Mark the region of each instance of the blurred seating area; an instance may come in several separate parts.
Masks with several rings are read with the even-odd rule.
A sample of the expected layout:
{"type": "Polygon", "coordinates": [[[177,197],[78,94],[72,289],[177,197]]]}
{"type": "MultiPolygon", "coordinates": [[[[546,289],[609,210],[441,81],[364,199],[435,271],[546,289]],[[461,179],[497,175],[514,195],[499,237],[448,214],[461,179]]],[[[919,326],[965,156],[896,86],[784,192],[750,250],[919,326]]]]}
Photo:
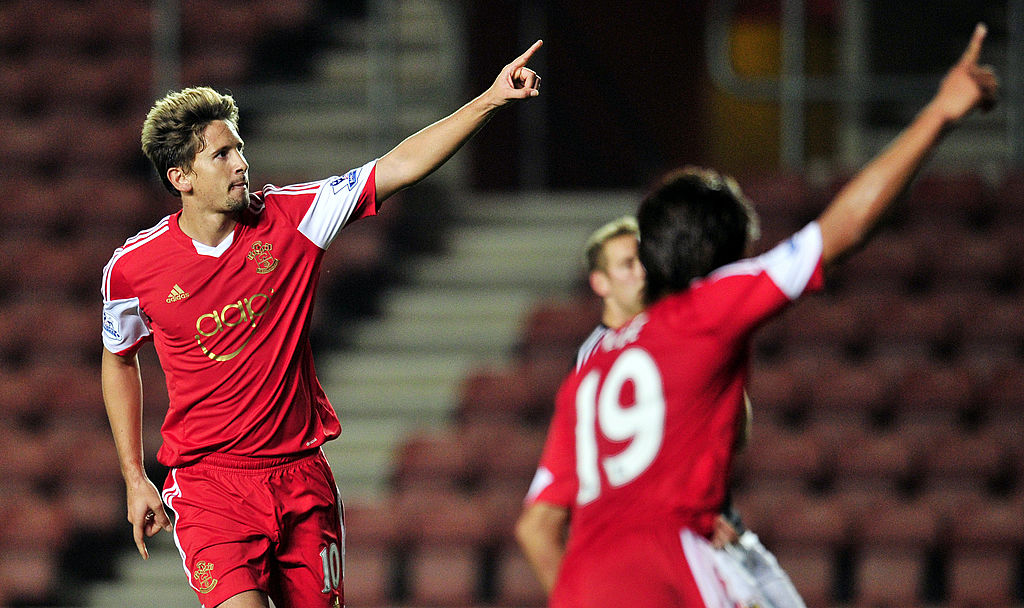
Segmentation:
{"type": "MultiPolygon", "coordinates": [[[[923,174],[874,241],[831,273],[827,292],[806,300],[765,327],[754,344],[750,393],[755,409],[753,435],[734,472],[735,502],[751,528],[777,554],[810,606],[996,608],[1024,605],[1024,318],[1019,307],[1024,291],[1024,173],[1009,173],[993,181],[978,175],[936,172],[923,174]]],[[[116,559],[134,548],[125,518],[124,489],[99,390],[101,267],[123,240],[177,209],[138,150],[142,120],[156,95],[153,73],[153,1],[8,0],[0,11],[0,147],[6,195],[0,203],[0,232],[7,250],[0,258],[0,606],[76,606],[87,583],[116,578],[116,559]]],[[[465,376],[446,428],[413,432],[396,452],[390,492],[382,498],[347,504],[346,594],[349,606],[543,606],[543,596],[510,534],[542,447],[555,391],[569,369],[577,346],[599,320],[598,304],[581,283],[578,291],[537,301],[521,324],[518,346],[508,364],[481,366],[465,376]]],[[[288,56],[287,41],[336,3],[307,0],[192,0],[182,3],[182,82],[229,88],[261,78],[261,58],[288,56]]],[[[353,225],[325,256],[314,344],[320,350],[345,342],[345,316],[374,314],[374,295],[402,272],[396,260],[411,247],[436,248],[431,217],[418,216],[395,196],[378,219],[353,225]]],[[[841,183],[812,186],[796,175],[740,180],[762,214],[765,248],[810,221],[841,183]]],[[[152,458],[168,399],[153,348],[143,349],[146,449],[152,458]]],[[[151,462],[152,479],[160,485],[163,471],[151,462]]],[[[438,196],[424,183],[414,196],[438,196]]]]}
{"type": "MultiPolygon", "coordinates": [[[[992,184],[973,174],[930,172],[922,175],[874,241],[830,272],[826,292],[804,300],[762,329],[753,347],[750,395],[754,404],[753,434],[734,471],[734,501],[749,526],[778,557],[811,607],[1024,606],[1024,423],[1021,398],[1024,379],[1024,333],[1019,312],[1024,282],[1020,233],[1024,228],[1024,176],[1011,173],[992,184]]],[[[516,356],[504,367],[483,366],[465,377],[450,425],[441,431],[421,431],[408,437],[396,455],[392,492],[382,504],[350,506],[351,571],[373,572],[372,578],[351,577],[348,597],[353,605],[468,606],[544,606],[543,596],[510,534],[541,450],[555,392],[580,343],[598,321],[600,304],[582,287],[563,299],[538,301],[522,323],[516,356]]],[[[814,188],[795,175],[741,180],[763,218],[763,250],[813,219],[842,182],[814,188]]]]}

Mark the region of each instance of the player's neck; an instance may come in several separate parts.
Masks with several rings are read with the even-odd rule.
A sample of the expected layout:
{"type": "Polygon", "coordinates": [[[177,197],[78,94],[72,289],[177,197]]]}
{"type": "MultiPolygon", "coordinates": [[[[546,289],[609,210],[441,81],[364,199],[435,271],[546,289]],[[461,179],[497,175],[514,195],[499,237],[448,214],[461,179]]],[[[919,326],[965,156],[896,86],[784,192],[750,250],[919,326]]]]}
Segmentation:
{"type": "Polygon", "coordinates": [[[178,223],[183,233],[195,241],[214,248],[221,243],[228,235],[232,233],[238,221],[238,212],[222,212],[202,211],[188,205],[184,205],[178,223]]]}
{"type": "Polygon", "coordinates": [[[617,329],[627,323],[634,315],[612,307],[606,307],[603,312],[602,317],[602,323],[606,326],[612,329],[617,329]]]}

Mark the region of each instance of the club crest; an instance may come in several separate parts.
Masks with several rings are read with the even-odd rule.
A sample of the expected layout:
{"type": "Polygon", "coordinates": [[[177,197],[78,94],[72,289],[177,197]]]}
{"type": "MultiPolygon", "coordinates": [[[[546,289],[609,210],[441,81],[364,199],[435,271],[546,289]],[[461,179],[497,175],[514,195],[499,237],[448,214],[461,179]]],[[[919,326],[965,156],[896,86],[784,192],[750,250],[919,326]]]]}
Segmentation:
{"type": "Polygon", "coordinates": [[[279,261],[270,253],[273,248],[272,243],[264,243],[260,241],[253,242],[251,250],[247,255],[247,259],[252,260],[256,262],[256,269],[259,274],[267,274],[273,271],[277,268],[279,261]]]}

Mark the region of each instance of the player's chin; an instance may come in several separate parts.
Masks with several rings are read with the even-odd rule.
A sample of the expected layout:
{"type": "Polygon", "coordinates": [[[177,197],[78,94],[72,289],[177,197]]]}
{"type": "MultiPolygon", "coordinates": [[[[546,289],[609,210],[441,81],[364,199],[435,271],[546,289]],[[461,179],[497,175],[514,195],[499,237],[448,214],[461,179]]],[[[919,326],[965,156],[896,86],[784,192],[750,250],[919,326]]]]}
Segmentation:
{"type": "Polygon", "coordinates": [[[247,207],[249,198],[247,189],[244,189],[239,192],[233,191],[226,201],[226,207],[231,212],[241,211],[247,207]]]}

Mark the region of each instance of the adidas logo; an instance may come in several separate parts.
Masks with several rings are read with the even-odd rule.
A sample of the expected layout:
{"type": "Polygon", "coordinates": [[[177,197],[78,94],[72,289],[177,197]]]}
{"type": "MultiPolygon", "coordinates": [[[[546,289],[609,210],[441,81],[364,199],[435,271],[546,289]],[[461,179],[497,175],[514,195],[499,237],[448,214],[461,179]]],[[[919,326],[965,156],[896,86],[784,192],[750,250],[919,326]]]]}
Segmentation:
{"type": "Polygon", "coordinates": [[[166,299],[166,302],[169,303],[177,302],[188,298],[190,295],[189,293],[184,291],[179,285],[175,284],[166,299]]]}

